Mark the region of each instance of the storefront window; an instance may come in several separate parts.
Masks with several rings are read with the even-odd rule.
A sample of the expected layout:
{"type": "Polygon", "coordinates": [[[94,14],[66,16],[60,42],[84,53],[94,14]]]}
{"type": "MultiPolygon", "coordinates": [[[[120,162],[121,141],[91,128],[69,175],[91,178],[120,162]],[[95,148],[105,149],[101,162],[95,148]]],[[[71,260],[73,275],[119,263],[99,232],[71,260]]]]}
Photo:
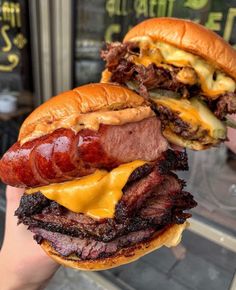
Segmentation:
{"type": "MultiPolygon", "coordinates": [[[[201,24],[217,33],[236,48],[236,12],[235,1],[205,0],[158,0],[154,1],[144,0],[108,0],[90,1],[83,0],[74,2],[76,6],[75,27],[75,56],[74,67],[75,71],[74,82],[74,87],[86,83],[99,81],[101,77],[101,73],[104,68],[104,64],[100,57],[100,51],[105,42],[117,41],[121,41],[126,33],[131,27],[148,18],[155,17],[173,17],[190,19],[201,24]]],[[[236,157],[235,153],[223,145],[221,147],[201,152],[196,152],[189,151],[190,170],[184,177],[188,180],[189,191],[193,192],[200,205],[195,209],[195,215],[200,215],[205,217],[208,222],[210,220],[222,226],[226,229],[235,233],[236,201],[236,186],[235,179],[236,157]]]]}
{"type": "Polygon", "coordinates": [[[145,19],[153,17],[173,17],[189,19],[202,24],[208,28],[216,32],[232,45],[236,45],[236,24],[235,20],[236,14],[235,1],[205,0],[157,0],[153,1],[147,0],[94,0],[88,1],[84,0],[74,1],[76,14],[75,19],[75,60],[74,64],[75,74],[74,80],[75,86],[89,82],[99,81],[101,72],[104,65],[100,58],[99,54],[104,42],[117,41],[121,41],[123,37],[130,28],[145,19]]]}
{"type": "MultiPolygon", "coordinates": [[[[29,24],[28,1],[23,0],[17,1],[6,1],[0,0],[0,159],[9,147],[17,141],[19,129],[23,121],[32,110],[33,104],[33,88],[31,62],[29,24]]],[[[5,205],[4,194],[5,188],[4,184],[0,182],[0,216],[4,215],[1,210],[3,210],[5,205]]],[[[4,219],[1,220],[0,229],[3,225],[4,219]]],[[[2,238],[2,233],[0,230],[0,241],[2,238]]]]}
{"type": "MultiPolygon", "coordinates": [[[[93,82],[99,82],[105,65],[99,54],[106,42],[121,41],[129,29],[145,19],[156,17],[173,17],[190,19],[203,25],[219,34],[236,49],[236,0],[103,0],[39,1],[16,0],[8,1],[0,0],[0,158],[17,139],[20,126],[36,104],[38,105],[52,96],[76,86],[93,82]]],[[[236,151],[233,147],[223,144],[219,147],[197,152],[188,149],[189,171],[177,173],[187,184],[185,189],[193,194],[199,205],[191,211],[193,216],[191,229],[198,237],[187,231],[186,238],[182,245],[172,251],[166,248],[146,256],[135,263],[101,273],[108,279],[123,289],[156,289],[163,284],[164,289],[226,289],[230,284],[234,270],[235,260],[236,206],[236,151]],[[203,240],[202,236],[224,247],[219,247],[203,240]],[[185,260],[183,249],[190,252],[185,260]]],[[[5,188],[0,180],[0,248],[3,235],[5,202],[4,197],[5,188]]],[[[73,281],[73,277],[78,277],[78,271],[74,272],[58,278],[58,285],[65,285],[67,279],[70,287],[79,287],[80,280],[73,281]]],[[[109,288],[109,283],[104,286],[109,288]]]]}
{"type": "Polygon", "coordinates": [[[1,91],[12,91],[19,92],[23,90],[32,90],[30,59],[30,52],[28,16],[28,8],[27,1],[0,1],[1,21],[1,32],[0,45],[1,49],[0,68],[1,73],[0,86],[1,91]]]}
{"type": "Polygon", "coordinates": [[[28,1],[0,1],[0,134],[1,138],[0,151],[0,156],[6,151],[8,147],[16,141],[19,127],[23,120],[31,110],[33,101],[32,94],[32,83],[31,62],[30,47],[29,26],[28,1]]]}

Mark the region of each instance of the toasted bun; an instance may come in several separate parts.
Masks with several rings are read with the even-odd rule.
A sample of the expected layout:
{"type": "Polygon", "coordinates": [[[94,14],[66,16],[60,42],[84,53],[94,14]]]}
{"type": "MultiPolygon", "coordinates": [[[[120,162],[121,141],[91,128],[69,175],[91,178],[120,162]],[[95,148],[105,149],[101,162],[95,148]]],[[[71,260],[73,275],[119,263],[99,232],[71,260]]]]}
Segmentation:
{"type": "Polygon", "coordinates": [[[126,35],[123,42],[131,41],[136,37],[149,36],[156,41],[162,41],[199,56],[205,59],[216,67],[221,69],[233,78],[236,79],[236,52],[223,38],[199,24],[183,19],[171,18],[165,17],[167,18],[152,18],[142,22],[131,29],[126,35]]]}
{"type": "Polygon", "coordinates": [[[20,130],[18,141],[24,141],[30,139],[32,135],[38,136],[43,132],[50,133],[49,127],[51,131],[61,128],[70,128],[77,122],[80,115],[83,114],[97,111],[108,110],[120,110],[128,108],[134,108],[146,104],[143,98],[134,92],[128,89],[112,84],[93,84],[85,85],[63,93],[50,99],[33,111],[30,115],[24,122],[20,130]]]}
{"type": "Polygon", "coordinates": [[[165,128],[162,133],[163,133],[164,137],[170,142],[181,147],[190,149],[198,151],[198,150],[202,150],[207,149],[219,143],[221,141],[219,140],[215,140],[215,142],[208,144],[204,144],[199,141],[195,140],[191,140],[185,139],[179,135],[176,134],[172,131],[167,128],[165,128]]]}
{"type": "Polygon", "coordinates": [[[104,270],[108,269],[132,262],[149,253],[163,246],[171,247],[177,245],[181,241],[182,233],[188,224],[186,221],[184,224],[180,225],[176,224],[170,227],[159,235],[155,237],[149,241],[144,243],[140,243],[134,246],[120,250],[116,255],[112,257],[104,258],[93,260],[81,260],[75,255],[67,257],[64,257],[58,254],[47,241],[44,240],[41,245],[45,252],[52,258],[57,262],[64,266],[82,270],[96,271],[100,270],[104,270]]]}

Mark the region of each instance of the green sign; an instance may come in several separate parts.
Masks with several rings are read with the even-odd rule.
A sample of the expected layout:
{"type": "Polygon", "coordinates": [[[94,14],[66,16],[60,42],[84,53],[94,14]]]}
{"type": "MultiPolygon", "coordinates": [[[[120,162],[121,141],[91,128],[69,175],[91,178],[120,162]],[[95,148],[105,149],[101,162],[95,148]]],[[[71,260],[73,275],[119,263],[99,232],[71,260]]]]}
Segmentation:
{"type": "Polygon", "coordinates": [[[133,26],[147,18],[156,17],[173,17],[190,19],[203,25],[219,34],[227,41],[234,45],[236,44],[236,0],[223,1],[221,0],[147,0],[106,0],[105,7],[107,16],[106,19],[106,28],[104,33],[106,42],[107,41],[121,40],[127,31],[133,26]]]}

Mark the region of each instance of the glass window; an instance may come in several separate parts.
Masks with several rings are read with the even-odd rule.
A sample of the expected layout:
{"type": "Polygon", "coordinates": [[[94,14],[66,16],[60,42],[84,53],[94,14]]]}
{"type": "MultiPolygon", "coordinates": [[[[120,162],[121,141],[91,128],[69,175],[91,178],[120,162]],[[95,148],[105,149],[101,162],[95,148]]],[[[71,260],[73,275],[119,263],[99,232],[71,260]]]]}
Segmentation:
{"type": "MultiPolygon", "coordinates": [[[[32,109],[33,103],[33,97],[32,95],[33,87],[31,65],[30,38],[29,33],[29,24],[28,1],[4,1],[0,0],[0,158],[5,151],[14,143],[16,142],[20,126],[25,118],[32,109]]],[[[1,194],[0,196],[0,206],[1,204],[1,194]]]]}
{"type": "Polygon", "coordinates": [[[189,19],[193,20],[204,25],[210,29],[218,33],[233,45],[236,45],[236,27],[235,20],[236,14],[235,1],[207,0],[157,0],[153,1],[145,0],[92,0],[90,1],[82,0],[74,2],[75,7],[75,39],[74,84],[77,86],[89,82],[95,82],[100,80],[101,71],[104,65],[99,56],[101,49],[105,42],[114,41],[121,41],[123,37],[130,28],[145,19],[152,17],[162,17],[166,16],[189,19]]]}
{"type": "MultiPolygon", "coordinates": [[[[236,48],[236,23],[235,19],[236,15],[235,1],[205,0],[158,0],[154,1],[144,0],[109,0],[89,1],[82,0],[74,2],[76,10],[75,23],[75,56],[74,67],[75,71],[74,80],[74,87],[86,83],[99,81],[101,77],[101,73],[104,68],[104,64],[100,58],[100,51],[105,42],[116,41],[121,41],[128,30],[133,26],[145,19],[152,17],[162,17],[166,16],[189,19],[199,23],[216,32],[232,45],[236,48]]],[[[236,184],[235,180],[236,168],[236,154],[230,149],[223,145],[221,147],[201,152],[189,152],[190,171],[183,175],[188,182],[188,189],[194,194],[199,205],[193,212],[195,217],[204,217],[205,222],[215,226],[221,225],[225,231],[235,234],[236,216],[236,184]]]]}

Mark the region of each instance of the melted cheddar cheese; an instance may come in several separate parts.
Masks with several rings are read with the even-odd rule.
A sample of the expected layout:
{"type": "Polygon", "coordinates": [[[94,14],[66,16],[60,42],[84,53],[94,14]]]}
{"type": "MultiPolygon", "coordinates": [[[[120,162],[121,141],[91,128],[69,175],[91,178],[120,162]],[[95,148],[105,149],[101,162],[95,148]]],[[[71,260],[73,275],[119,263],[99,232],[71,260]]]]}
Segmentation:
{"type": "Polygon", "coordinates": [[[190,125],[192,129],[197,130],[201,129],[206,131],[208,136],[214,139],[226,139],[226,129],[224,124],[214,116],[214,114],[200,101],[195,98],[188,100],[186,99],[178,100],[171,98],[163,97],[161,98],[152,98],[154,102],[158,104],[171,109],[171,111],[176,112],[182,120],[190,125]]]}
{"type": "Polygon", "coordinates": [[[114,218],[115,207],[122,196],[122,189],[125,185],[129,177],[134,170],[146,163],[145,161],[137,160],[130,163],[123,164],[109,172],[102,170],[98,170],[93,174],[74,180],[62,183],[52,184],[45,186],[30,189],[25,191],[28,195],[39,191],[50,200],[54,200],[61,205],[74,212],[83,213],[97,219],[104,218],[114,218]]]}
{"type": "Polygon", "coordinates": [[[179,117],[184,121],[185,121],[195,127],[197,123],[202,125],[200,126],[206,129],[210,132],[211,132],[211,127],[208,123],[204,122],[198,112],[191,104],[189,100],[184,99],[180,100],[182,101],[169,98],[167,99],[154,99],[157,104],[165,106],[171,108],[172,111],[178,112],[179,117]]]}
{"type": "Polygon", "coordinates": [[[221,71],[217,70],[214,66],[208,63],[203,59],[199,57],[188,52],[184,51],[166,43],[160,42],[154,42],[150,37],[147,36],[143,37],[138,37],[131,40],[137,42],[138,42],[140,47],[140,56],[132,56],[133,63],[140,64],[147,66],[152,63],[153,63],[159,66],[164,62],[168,64],[174,65],[178,67],[182,67],[189,66],[193,68],[197,73],[202,90],[206,95],[213,97],[226,92],[234,92],[236,88],[235,81],[221,71]],[[157,49],[161,53],[155,53],[157,49]],[[146,49],[148,45],[149,49],[146,49]]]}

